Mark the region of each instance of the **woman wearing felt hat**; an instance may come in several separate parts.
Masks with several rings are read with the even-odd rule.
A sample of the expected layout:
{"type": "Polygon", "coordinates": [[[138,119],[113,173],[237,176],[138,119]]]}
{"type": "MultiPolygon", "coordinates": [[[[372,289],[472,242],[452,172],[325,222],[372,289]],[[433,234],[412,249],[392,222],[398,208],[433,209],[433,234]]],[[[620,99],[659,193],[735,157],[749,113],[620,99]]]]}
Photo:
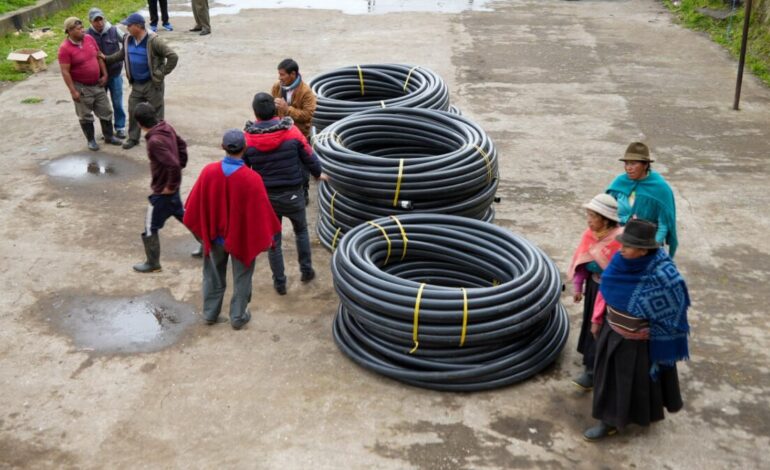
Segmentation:
{"type": "Polygon", "coordinates": [[[687,312],[690,302],[686,283],[669,256],[660,248],[656,238],[657,227],[650,222],[634,219],[625,226],[624,233],[617,237],[622,246],[604,271],[600,288],[601,296],[606,304],[606,310],[596,344],[593,408],[592,415],[601,423],[584,431],[585,440],[593,441],[609,436],[631,423],[644,426],[664,418],[664,407],[670,412],[677,412],[683,405],[679,387],[676,362],[689,358],[687,312]]]}
{"type": "Polygon", "coordinates": [[[621,225],[635,218],[651,221],[657,224],[656,241],[661,245],[666,244],[669,248],[669,253],[672,258],[676,251],[678,244],[676,232],[676,213],[674,196],[670,186],[662,176],[651,169],[651,163],[655,161],[650,158],[649,148],[641,142],[633,142],[628,147],[624,156],[619,160],[624,162],[625,173],[617,176],[607,189],[607,193],[613,196],[618,202],[618,212],[621,225]]]}
{"type": "Polygon", "coordinates": [[[575,302],[584,301],[583,316],[577,348],[583,356],[584,372],[572,382],[582,389],[588,391],[593,387],[593,374],[595,354],[595,342],[591,330],[591,321],[602,272],[606,268],[614,254],[620,249],[621,245],[615,238],[622,233],[622,228],[618,226],[617,201],[608,194],[599,194],[582,207],[586,208],[587,227],[575,252],[567,272],[568,279],[572,281],[574,289],[573,297],[575,302]]]}

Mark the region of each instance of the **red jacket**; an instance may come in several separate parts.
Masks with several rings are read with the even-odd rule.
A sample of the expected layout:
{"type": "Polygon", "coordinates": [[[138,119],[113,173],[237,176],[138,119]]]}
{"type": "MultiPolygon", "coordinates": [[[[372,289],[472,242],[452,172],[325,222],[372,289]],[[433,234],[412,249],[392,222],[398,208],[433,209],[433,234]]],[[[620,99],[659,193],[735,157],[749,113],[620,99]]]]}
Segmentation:
{"type": "Polygon", "coordinates": [[[281,225],[272,208],[261,177],[244,165],[229,176],[225,176],[220,162],[208,164],[202,171],[188,196],[185,206],[184,224],[197,236],[202,240],[205,257],[209,254],[212,241],[221,236],[224,240],[224,249],[246,266],[250,266],[258,254],[272,246],[274,234],[281,232],[281,225]]]}

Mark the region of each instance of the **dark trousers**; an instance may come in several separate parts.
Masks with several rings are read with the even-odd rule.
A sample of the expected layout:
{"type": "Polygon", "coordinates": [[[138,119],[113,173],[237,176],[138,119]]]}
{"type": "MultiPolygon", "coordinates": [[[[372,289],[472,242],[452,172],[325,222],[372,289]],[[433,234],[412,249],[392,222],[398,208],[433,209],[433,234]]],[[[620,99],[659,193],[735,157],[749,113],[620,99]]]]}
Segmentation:
{"type": "MultiPolygon", "coordinates": [[[[230,256],[221,245],[213,243],[208,257],[203,259],[203,294],[204,298],[203,315],[205,320],[215,322],[221,312],[226,286],[226,275],[228,260],[230,256]]],[[[232,261],[233,291],[230,306],[230,320],[233,325],[244,321],[246,309],[251,299],[252,287],[252,278],[255,266],[255,261],[248,267],[233,257],[232,261]]]]}
{"type": "MultiPolygon", "coordinates": [[[[303,274],[312,272],[311,250],[305,210],[305,200],[302,188],[298,187],[294,190],[275,193],[268,192],[268,196],[274,211],[279,220],[286,216],[291,222],[294,231],[300,269],[303,274]]],[[[282,235],[279,231],[274,238],[274,246],[268,251],[268,257],[273,277],[274,285],[286,285],[286,280],[282,250],[282,235]]]]}
{"type": "Polygon", "coordinates": [[[128,100],[129,122],[128,136],[131,141],[139,142],[141,135],[141,130],[139,125],[134,116],[134,110],[139,103],[146,102],[152,105],[156,112],[156,117],[160,120],[164,120],[164,83],[156,83],[151,80],[143,83],[133,82],[128,100]]]}
{"type": "Polygon", "coordinates": [[[149,236],[161,229],[170,217],[174,217],[182,223],[184,215],[184,206],[182,202],[178,190],[176,193],[168,195],[158,194],[153,194],[147,197],[150,204],[148,207],[145,222],[145,235],[149,236]]]}
{"type": "Polygon", "coordinates": [[[162,24],[169,23],[168,6],[167,0],[149,0],[148,3],[149,4],[150,22],[151,25],[157,25],[158,21],[158,3],[160,4],[162,24]]]}

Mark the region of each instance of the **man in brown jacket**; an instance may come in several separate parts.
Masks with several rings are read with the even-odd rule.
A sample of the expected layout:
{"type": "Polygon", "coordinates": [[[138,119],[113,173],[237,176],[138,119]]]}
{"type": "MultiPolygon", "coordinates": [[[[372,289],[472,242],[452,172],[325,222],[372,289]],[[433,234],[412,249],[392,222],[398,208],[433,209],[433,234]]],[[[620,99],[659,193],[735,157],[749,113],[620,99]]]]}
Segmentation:
{"type": "MultiPolygon", "coordinates": [[[[279,80],[273,86],[271,92],[275,102],[277,117],[289,116],[308,141],[310,141],[311,123],[317,104],[316,96],[310,87],[302,79],[297,62],[289,57],[280,62],[277,67],[279,80]]],[[[305,204],[309,204],[309,176],[306,172],[303,186],[305,197],[305,204]]]]}

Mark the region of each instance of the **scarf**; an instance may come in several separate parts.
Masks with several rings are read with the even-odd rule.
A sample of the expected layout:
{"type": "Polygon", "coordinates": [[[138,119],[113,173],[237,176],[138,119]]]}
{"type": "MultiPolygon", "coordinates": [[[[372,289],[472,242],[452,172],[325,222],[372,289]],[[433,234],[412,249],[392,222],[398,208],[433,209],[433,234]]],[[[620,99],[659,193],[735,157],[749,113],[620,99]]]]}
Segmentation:
{"type": "Polygon", "coordinates": [[[294,82],[287,86],[285,86],[281,85],[281,88],[285,94],[292,91],[298,87],[302,81],[302,76],[298,72],[298,75],[294,82]]]}
{"type": "Polygon", "coordinates": [[[640,258],[627,260],[617,252],[603,273],[600,291],[607,304],[618,310],[648,321],[650,326],[649,355],[652,366],[649,374],[656,379],[659,365],[671,366],[677,361],[689,359],[688,342],[689,325],[687,319],[687,310],[690,305],[690,300],[686,284],[670,257],[662,249],[657,252],[640,258]]]}
{"type": "Polygon", "coordinates": [[[668,229],[665,242],[669,247],[669,251],[672,257],[676,251],[678,244],[676,229],[676,213],[674,196],[669,185],[659,173],[651,170],[646,178],[639,180],[633,180],[624,173],[616,177],[607,189],[607,193],[617,192],[628,197],[635,192],[635,199],[631,214],[619,214],[624,225],[634,214],[641,219],[657,223],[659,218],[664,221],[668,229]]]}
{"type": "Polygon", "coordinates": [[[614,253],[620,249],[621,245],[615,238],[617,235],[621,234],[623,229],[620,227],[616,227],[610,229],[602,238],[598,238],[596,233],[587,228],[582,236],[580,243],[574,254],[570,265],[567,272],[567,276],[569,280],[573,279],[575,274],[576,268],[581,265],[593,261],[597,263],[601,269],[606,269],[614,253]]]}

